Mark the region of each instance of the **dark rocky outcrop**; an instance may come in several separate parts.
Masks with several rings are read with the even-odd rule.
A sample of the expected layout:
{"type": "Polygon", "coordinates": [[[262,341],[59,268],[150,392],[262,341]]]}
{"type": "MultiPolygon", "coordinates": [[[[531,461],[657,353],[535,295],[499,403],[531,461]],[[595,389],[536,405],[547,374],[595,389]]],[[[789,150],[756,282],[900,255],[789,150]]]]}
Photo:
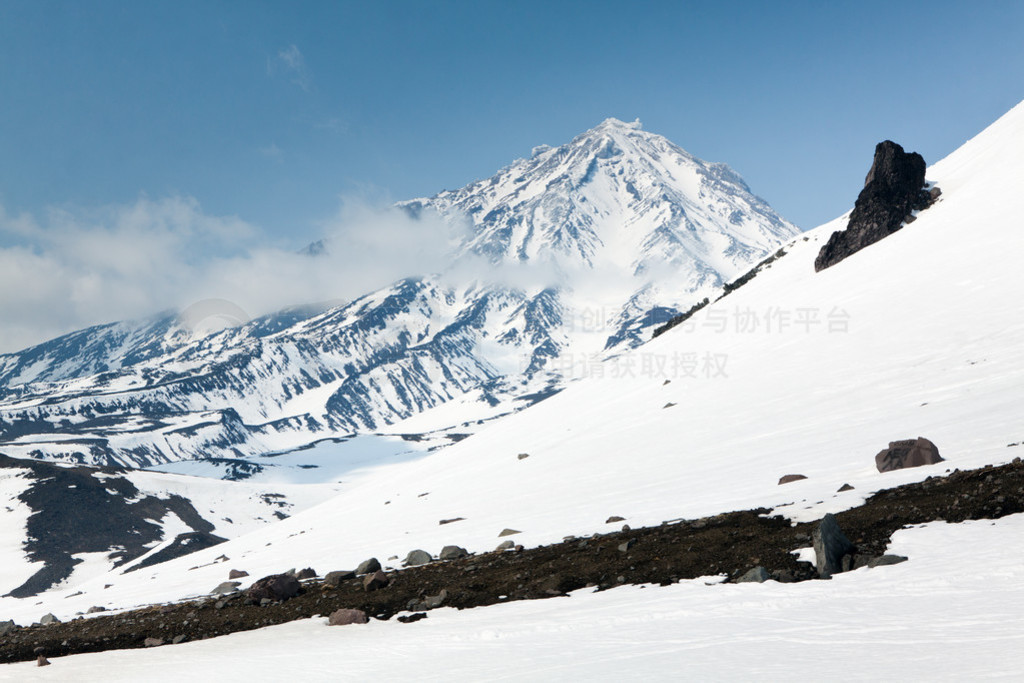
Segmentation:
{"type": "Polygon", "coordinates": [[[839,527],[836,517],[829,512],[823,518],[813,532],[812,537],[816,560],[816,567],[819,577],[825,579],[830,578],[832,574],[851,568],[851,561],[856,549],[839,527]],[[850,556],[846,561],[846,568],[843,560],[850,556]]]}
{"type": "Polygon", "coordinates": [[[888,447],[877,454],[874,461],[879,472],[884,472],[933,464],[943,461],[935,444],[926,438],[918,437],[917,439],[913,439],[890,442],[888,447]]]}
{"type": "Polygon", "coordinates": [[[286,574],[269,575],[258,580],[246,591],[248,598],[257,602],[265,599],[273,601],[283,601],[297,596],[300,591],[300,585],[297,577],[286,574]]]}
{"type": "Polygon", "coordinates": [[[873,163],[852,212],[846,229],[833,233],[815,260],[815,270],[820,271],[838,263],[847,257],[901,229],[905,223],[913,220],[913,211],[927,208],[938,195],[937,187],[931,194],[925,187],[925,161],[918,153],[905,153],[902,146],[887,140],[877,144],[873,163]]]}

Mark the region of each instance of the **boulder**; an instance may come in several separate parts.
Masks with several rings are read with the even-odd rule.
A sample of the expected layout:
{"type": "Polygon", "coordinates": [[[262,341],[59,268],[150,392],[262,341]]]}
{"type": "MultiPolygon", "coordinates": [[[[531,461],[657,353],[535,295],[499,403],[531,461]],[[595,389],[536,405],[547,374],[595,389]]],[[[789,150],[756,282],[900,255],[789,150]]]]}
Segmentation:
{"type": "Polygon", "coordinates": [[[17,628],[16,623],[12,620],[0,622],[0,636],[4,636],[13,630],[17,628]]]}
{"type": "Polygon", "coordinates": [[[157,647],[161,646],[165,643],[162,638],[147,637],[143,643],[144,647],[157,647]]]}
{"type": "Polygon", "coordinates": [[[521,531],[508,528],[503,529],[498,535],[499,537],[503,537],[507,536],[514,535],[521,533],[521,531]]]}
{"type": "Polygon", "coordinates": [[[239,581],[227,581],[220,584],[210,592],[216,595],[221,595],[233,592],[241,585],[239,581]]]}
{"type": "Polygon", "coordinates": [[[495,550],[499,552],[513,549],[515,545],[513,541],[507,540],[499,544],[495,549],[495,550]]]}
{"type": "Polygon", "coordinates": [[[368,617],[364,611],[356,609],[346,609],[342,608],[332,612],[329,616],[329,625],[335,626],[355,624],[364,624],[368,623],[368,617]]]}
{"type": "Polygon", "coordinates": [[[317,575],[316,571],[312,568],[307,567],[301,570],[296,574],[296,578],[300,580],[315,578],[317,575]]]}
{"type": "Polygon", "coordinates": [[[409,552],[404,562],[404,566],[417,566],[427,564],[432,561],[432,556],[424,550],[417,549],[409,552]]]}
{"type": "Polygon", "coordinates": [[[388,576],[383,572],[379,570],[371,574],[367,574],[363,579],[363,587],[366,592],[370,592],[381,589],[387,586],[388,582],[388,576]]]}
{"type": "Polygon", "coordinates": [[[901,229],[912,212],[926,208],[938,197],[925,189],[925,161],[918,153],[905,153],[901,146],[887,139],[876,146],[873,162],[862,189],[857,199],[846,229],[832,234],[817,256],[814,266],[817,272],[838,263],[849,256],[901,229]]]}
{"type": "Polygon", "coordinates": [[[380,571],[382,567],[379,561],[374,557],[364,561],[359,565],[355,571],[357,575],[371,574],[380,571]]]}
{"type": "Polygon", "coordinates": [[[907,468],[933,464],[943,461],[935,444],[923,437],[913,439],[890,442],[888,447],[880,452],[875,457],[876,466],[879,472],[885,472],[907,468]]]}
{"type": "Polygon", "coordinates": [[[229,573],[228,579],[232,580],[249,576],[248,572],[241,570],[232,569],[229,573]]]}
{"type": "Polygon", "coordinates": [[[105,612],[106,608],[103,606],[93,606],[88,609],[86,613],[89,614],[105,612]]]}
{"type": "Polygon", "coordinates": [[[625,518],[620,516],[614,515],[608,518],[605,523],[607,524],[625,521],[625,518]]]}
{"type": "Polygon", "coordinates": [[[781,485],[808,478],[804,475],[800,474],[788,474],[781,477],[778,482],[778,485],[781,485]]]}
{"type": "Polygon", "coordinates": [[[469,554],[465,548],[453,545],[444,546],[438,556],[442,560],[452,560],[467,557],[469,554]]]}
{"type": "Polygon", "coordinates": [[[341,570],[327,573],[324,578],[324,585],[335,588],[342,582],[356,577],[356,572],[349,570],[341,570]]]}
{"type": "Polygon", "coordinates": [[[286,574],[277,574],[262,578],[253,583],[247,591],[247,597],[253,601],[260,602],[265,599],[272,601],[283,601],[297,596],[301,588],[297,577],[286,574]]]}
{"type": "Polygon", "coordinates": [[[834,515],[828,512],[823,518],[812,534],[813,543],[816,559],[816,568],[820,578],[827,579],[836,573],[843,571],[844,558],[849,555],[851,560],[856,548],[842,532],[834,515]]]}
{"type": "Polygon", "coordinates": [[[51,613],[48,613],[41,618],[39,623],[43,625],[59,624],[61,621],[51,613]]]}
{"type": "Polygon", "coordinates": [[[44,655],[40,654],[37,657],[37,667],[41,667],[50,665],[50,663],[44,655]]]}
{"type": "Polygon", "coordinates": [[[749,570],[736,580],[737,583],[752,582],[762,583],[772,578],[768,571],[763,566],[758,566],[749,570]]]}

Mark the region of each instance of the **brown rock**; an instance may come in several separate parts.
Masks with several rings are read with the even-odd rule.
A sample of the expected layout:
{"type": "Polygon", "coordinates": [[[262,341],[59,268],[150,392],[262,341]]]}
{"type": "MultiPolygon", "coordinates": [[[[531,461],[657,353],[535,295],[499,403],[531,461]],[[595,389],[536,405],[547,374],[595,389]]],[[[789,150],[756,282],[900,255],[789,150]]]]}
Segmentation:
{"type": "Polygon", "coordinates": [[[44,655],[40,654],[37,658],[37,666],[40,667],[51,665],[44,655]]]}
{"type": "Polygon", "coordinates": [[[164,643],[163,639],[159,638],[148,637],[144,641],[144,647],[158,647],[163,645],[164,643]]]}
{"type": "Polygon", "coordinates": [[[228,579],[232,580],[249,576],[248,572],[242,570],[233,569],[229,571],[228,579]]]}
{"type": "Polygon", "coordinates": [[[371,574],[366,575],[363,580],[363,586],[365,591],[370,592],[386,587],[388,583],[388,577],[384,572],[379,570],[371,574]]]}
{"type": "Polygon", "coordinates": [[[781,477],[778,482],[778,485],[781,485],[789,483],[800,480],[807,479],[806,475],[798,474],[788,474],[781,477]]]}
{"type": "Polygon", "coordinates": [[[934,443],[922,437],[915,439],[890,442],[888,448],[881,451],[875,457],[876,466],[879,472],[886,472],[901,469],[926,465],[935,464],[944,460],[939,454],[938,450],[934,443]]]}
{"type": "Polygon", "coordinates": [[[337,610],[329,615],[329,625],[334,626],[356,624],[364,624],[368,623],[368,618],[365,612],[357,609],[343,609],[337,610]]]}
{"type": "Polygon", "coordinates": [[[247,591],[247,597],[257,602],[267,599],[273,601],[281,601],[289,599],[298,595],[300,590],[300,585],[297,578],[288,574],[279,574],[265,577],[256,581],[247,591]]]}

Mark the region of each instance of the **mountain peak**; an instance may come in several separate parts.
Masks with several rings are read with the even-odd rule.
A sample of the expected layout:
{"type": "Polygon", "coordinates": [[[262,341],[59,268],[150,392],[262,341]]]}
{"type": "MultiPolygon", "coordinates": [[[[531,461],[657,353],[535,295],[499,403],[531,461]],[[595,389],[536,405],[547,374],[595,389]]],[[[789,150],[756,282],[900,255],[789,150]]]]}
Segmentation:
{"type": "Polygon", "coordinates": [[[591,130],[593,131],[606,130],[610,129],[623,130],[642,130],[642,125],[639,118],[638,118],[631,122],[625,122],[613,117],[608,117],[597,126],[591,130]]]}

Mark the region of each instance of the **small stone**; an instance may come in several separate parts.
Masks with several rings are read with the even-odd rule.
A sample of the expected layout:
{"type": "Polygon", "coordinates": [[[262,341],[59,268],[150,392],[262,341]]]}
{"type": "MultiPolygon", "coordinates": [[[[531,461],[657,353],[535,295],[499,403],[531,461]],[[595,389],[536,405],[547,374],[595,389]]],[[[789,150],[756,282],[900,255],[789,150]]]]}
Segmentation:
{"type": "Polygon", "coordinates": [[[736,582],[738,583],[753,582],[762,583],[770,579],[771,577],[768,571],[762,566],[758,566],[749,570],[740,577],[736,582]]]}
{"type": "Polygon", "coordinates": [[[439,521],[439,525],[444,525],[464,520],[466,518],[460,517],[445,519],[439,521]]]}
{"type": "Polygon", "coordinates": [[[308,567],[301,570],[296,574],[296,578],[300,580],[315,578],[317,575],[316,571],[312,568],[308,567]]]}
{"type": "Polygon", "coordinates": [[[506,528],[498,534],[498,537],[503,537],[522,533],[521,531],[509,528],[506,528]]]}
{"type": "Polygon", "coordinates": [[[851,490],[855,490],[853,489],[855,488],[847,483],[844,483],[838,490],[838,492],[843,492],[851,490]]]}
{"type": "Polygon", "coordinates": [[[259,602],[260,607],[265,607],[271,604],[273,604],[273,600],[269,598],[261,598],[259,602]]]}
{"type": "Polygon", "coordinates": [[[453,545],[449,545],[443,547],[439,555],[440,560],[453,560],[462,558],[469,555],[468,551],[464,548],[453,545]]]}
{"type": "Polygon", "coordinates": [[[50,663],[43,654],[39,654],[37,658],[37,667],[49,666],[50,663]]]}
{"type": "Polygon", "coordinates": [[[88,609],[86,613],[89,614],[104,612],[107,610],[104,606],[93,606],[88,609]]]}
{"type": "Polygon", "coordinates": [[[778,482],[778,485],[781,485],[808,478],[804,475],[800,474],[788,474],[781,477],[778,482]]]}
{"type": "Polygon", "coordinates": [[[904,562],[908,560],[908,557],[892,554],[886,554],[869,561],[868,566],[872,568],[882,566],[892,565],[904,562]]]}
{"type": "Polygon", "coordinates": [[[221,595],[233,592],[241,585],[239,581],[227,581],[218,585],[211,593],[215,595],[221,595]]]}
{"type": "Polygon", "coordinates": [[[372,557],[360,564],[354,572],[358,575],[372,574],[381,570],[381,565],[377,558],[372,557]]]}
{"type": "Polygon", "coordinates": [[[12,620],[0,622],[0,636],[6,635],[10,632],[17,628],[16,623],[12,620]]]}
{"type": "Polygon", "coordinates": [[[420,604],[422,605],[422,609],[433,609],[441,606],[447,598],[448,594],[446,590],[442,590],[438,595],[426,597],[420,604]]]}
{"type": "Polygon", "coordinates": [[[420,620],[425,619],[429,616],[425,613],[420,612],[407,615],[401,615],[396,618],[401,623],[413,623],[420,620]]]}
{"type": "Polygon", "coordinates": [[[162,638],[147,637],[143,643],[144,647],[150,648],[151,647],[157,647],[161,646],[165,643],[162,638]]]}
{"type": "Polygon", "coordinates": [[[179,634],[172,639],[172,644],[176,645],[181,643],[185,641],[186,637],[187,636],[183,634],[179,634]]]}
{"type": "Polygon", "coordinates": [[[366,575],[363,580],[363,586],[365,591],[370,592],[386,587],[388,583],[387,575],[383,572],[379,570],[371,574],[366,575]]]}
{"type": "Polygon", "coordinates": [[[519,453],[517,457],[519,461],[527,458],[530,457],[528,453],[519,453]]]}
{"type": "Polygon", "coordinates": [[[418,549],[409,552],[404,562],[404,566],[418,566],[430,563],[432,560],[432,556],[425,551],[418,549]]]}
{"type": "Polygon", "coordinates": [[[499,552],[503,551],[510,550],[515,546],[514,541],[508,540],[501,543],[497,546],[495,550],[499,552]]]}
{"type": "Polygon", "coordinates": [[[636,543],[635,539],[630,539],[618,545],[619,552],[625,553],[629,551],[636,543]]]}
{"type": "Polygon", "coordinates": [[[605,523],[607,524],[625,521],[625,518],[624,518],[620,516],[612,516],[607,519],[605,523]]]}
{"type": "Polygon", "coordinates": [[[368,623],[368,617],[364,611],[356,609],[346,609],[342,608],[332,612],[329,616],[329,625],[335,626],[355,624],[364,624],[368,623]]]}
{"type": "Polygon", "coordinates": [[[340,570],[342,571],[333,571],[326,574],[324,578],[324,585],[335,588],[342,582],[356,577],[356,572],[352,571],[340,570]]]}
{"type": "Polygon", "coordinates": [[[229,571],[229,580],[232,580],[249,576],[248,572],[241,570],[233,569],[229,571]]]}
{"type": "Polygon", "coordinates": [[[222,600],[215,602],[214,608],[217,610],[221,610],[226,606],[226,602],[222,600]]]}
{"type": "Polygon", "coordinates": [[[631,530],[631,528],[628,524],[624,524],[621,529],[622,532],[627,532],[631,530]]]}

